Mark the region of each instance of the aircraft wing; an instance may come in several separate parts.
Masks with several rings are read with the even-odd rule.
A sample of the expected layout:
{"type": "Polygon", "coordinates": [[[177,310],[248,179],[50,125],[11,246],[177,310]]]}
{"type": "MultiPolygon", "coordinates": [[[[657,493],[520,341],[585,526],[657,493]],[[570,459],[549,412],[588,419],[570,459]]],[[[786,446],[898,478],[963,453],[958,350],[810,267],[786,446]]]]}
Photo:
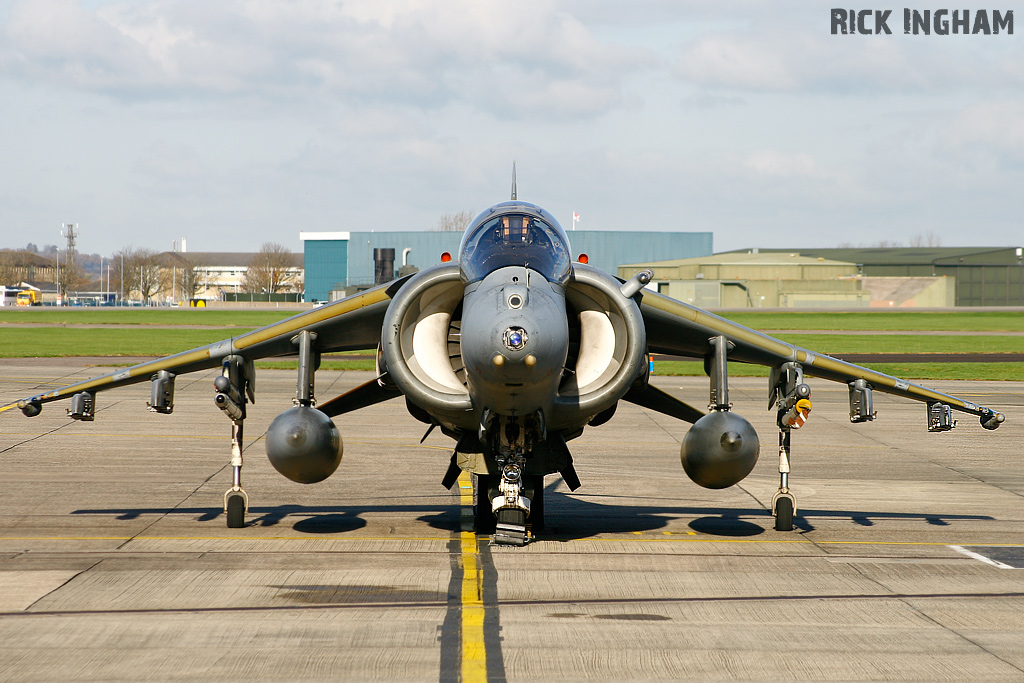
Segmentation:
{"type": "Polygon", "coordinates": [[[328,305],[299,314],[268,326],[205,346],[151,361],[20,400],[0,408],[0,412],[14,408],[32,411],[44,403],[70,397],[81,392],[96,392],[147,381],[162,370],[176,375],[219,367],[227,356],[240,356],[247,361],[277,356],[294,355],[299,351],[292,341],[301,332],[307,330],[317,334],[317,348],[321,353],[374,348],[379,344],[384,316],[391,298],[404,283],[402,279],[346,298],[328,305]]]}
{"type": "MultiPolygon", "coordinates": [[[[806,375],[849,384],[859,379],[868,383],[871,388],[882,392],[928,403],[941,403],[959,411],[977,415],[986,429],[995,429],[1005,418],[996,411],[919,385],[793,345],[652,291],[643,290],[641,312],[645,323],[649,352],[707,358],[712,352],[708,339],[724,335],[730,343],[729,360],[762,365],[777,368],[785,362],[798,362],[806,375]]],[[[769,386],[770,402],[774,396],[774,386],[769,386]]]]}

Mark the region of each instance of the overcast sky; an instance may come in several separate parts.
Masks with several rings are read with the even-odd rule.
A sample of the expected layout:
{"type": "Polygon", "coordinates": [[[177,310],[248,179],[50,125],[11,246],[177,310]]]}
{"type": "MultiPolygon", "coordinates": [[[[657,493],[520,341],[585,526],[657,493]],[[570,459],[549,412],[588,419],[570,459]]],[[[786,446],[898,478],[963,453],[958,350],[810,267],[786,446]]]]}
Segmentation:
{"type": "MultiPolygon", "coordinates": [[[[889,10],[891,35],[830,35],[830,3],[800,1],[570,0],[323,1],[225,0],[0,0],[0,248],[60,242],[61,223],[78,222],[80,252],[109,254],[126,245],[163,250],[187,236],[189,251],[254,251],[266,240],[300,250],[299,231],[431,229],[443,212],[478,211],[508,198],[512,161],[518,162],[519,198],[545,206],[569,229],[573,210],[582,214],[578,229],[713,231],[715,249],[856,245],[935,234],[944,246],[1020,246],[1024,238],[1024,16],[1011,35],[903,35],[903,8],[947,7],[938,3],[867,4],[889,10]]],[[[980,4],[958,0],[956,8],[1019,10],[1023,2],[980,4]]]]}

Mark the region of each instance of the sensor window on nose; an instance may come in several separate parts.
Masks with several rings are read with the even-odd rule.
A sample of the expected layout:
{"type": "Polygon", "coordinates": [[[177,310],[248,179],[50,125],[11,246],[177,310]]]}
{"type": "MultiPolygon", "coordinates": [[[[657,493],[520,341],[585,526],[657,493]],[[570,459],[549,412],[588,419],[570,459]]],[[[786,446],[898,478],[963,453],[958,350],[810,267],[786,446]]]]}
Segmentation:
{"type": "Polygon", "coordinates": [[[522,308],[524,301],[523,297],[519,294],[511,294],[508,299],[508,304],[509,308],[516,309],[522,308]]]}
{"type": "Polygon", "coordinates": [[[523,328],[516,326],[511,326],[504,331],[503,338],[504,345],[509,349],[513,351],[517,351],[522,350],[526,346],[528,339],[527,333],[523,328]]]}

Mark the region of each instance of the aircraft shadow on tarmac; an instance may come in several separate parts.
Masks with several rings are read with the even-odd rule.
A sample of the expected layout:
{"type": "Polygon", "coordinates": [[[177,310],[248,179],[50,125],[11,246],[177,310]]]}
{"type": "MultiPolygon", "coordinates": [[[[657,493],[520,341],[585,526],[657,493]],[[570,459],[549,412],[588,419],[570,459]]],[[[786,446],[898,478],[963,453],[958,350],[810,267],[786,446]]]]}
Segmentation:
{"type": "MultiPolygon", "coordinates": [[[[560,480],[556,479],[545,487],[544,502],[546,526],[541,538],[552,540],[572,540],[603,534],[647,532],[665,528],[675,519],[695,517],[687,524],[693,533],[721,537],[746,537],[760,535],[774,526],[770,511],[759,507],[739,508],[689,507],[653,504],[648,506],[595,502],[594,498],[607,498],[618,502],[620,496],[589,496],[585,499],[557,489],[560,480]]],[[[247,526],[271,527],[283,524],[300,533],[319,534],[347,533],[363,528],[368,522],[360,516],[365,513],[427,513],[416,518],[433,528],[455,532],[461,530],[462,518],[460,505],[412,505],[328,506],[288,505],[250,508],[247,526]]],[[[799,509],[793,525],[799,531],[814,531],[813,519],[847,519],[859,526],[872,526],[879,520],[920,521],[930,525],[947,526],[956,521],[994,520],[992,516],[949,514],[799,509]]],[[[143,515],[195,515],[200,522],[212,521],[224,514],[221,508],[172,508],[102,509],[77,509],[71,514],[88,515],[113,515],[122,520],[133,520],[143,515]]],[[[668,533],[685,534],[692,532],[676,531],[668,533]]]]}

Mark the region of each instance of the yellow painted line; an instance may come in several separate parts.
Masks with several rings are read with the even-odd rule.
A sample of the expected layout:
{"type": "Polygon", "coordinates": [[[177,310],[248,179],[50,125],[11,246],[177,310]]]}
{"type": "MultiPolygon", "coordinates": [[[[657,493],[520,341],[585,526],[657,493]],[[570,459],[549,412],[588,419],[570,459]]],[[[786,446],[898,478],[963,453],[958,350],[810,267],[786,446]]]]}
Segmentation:
{"type": "MultiPolygon", "coordinates": [[[[472,531],[462,531],[460,537],[463,577],[461,591],[461,673],[460,680],[464,683],[487,681],[487,668],[484,632],[483,576],[479,563],[479,549],[476,534],[472,531]]],[[[471,475],[463,470],[459,477],[460,503],[465,513],[471,512],[473,503],[473,488],[471,475]]]]}

